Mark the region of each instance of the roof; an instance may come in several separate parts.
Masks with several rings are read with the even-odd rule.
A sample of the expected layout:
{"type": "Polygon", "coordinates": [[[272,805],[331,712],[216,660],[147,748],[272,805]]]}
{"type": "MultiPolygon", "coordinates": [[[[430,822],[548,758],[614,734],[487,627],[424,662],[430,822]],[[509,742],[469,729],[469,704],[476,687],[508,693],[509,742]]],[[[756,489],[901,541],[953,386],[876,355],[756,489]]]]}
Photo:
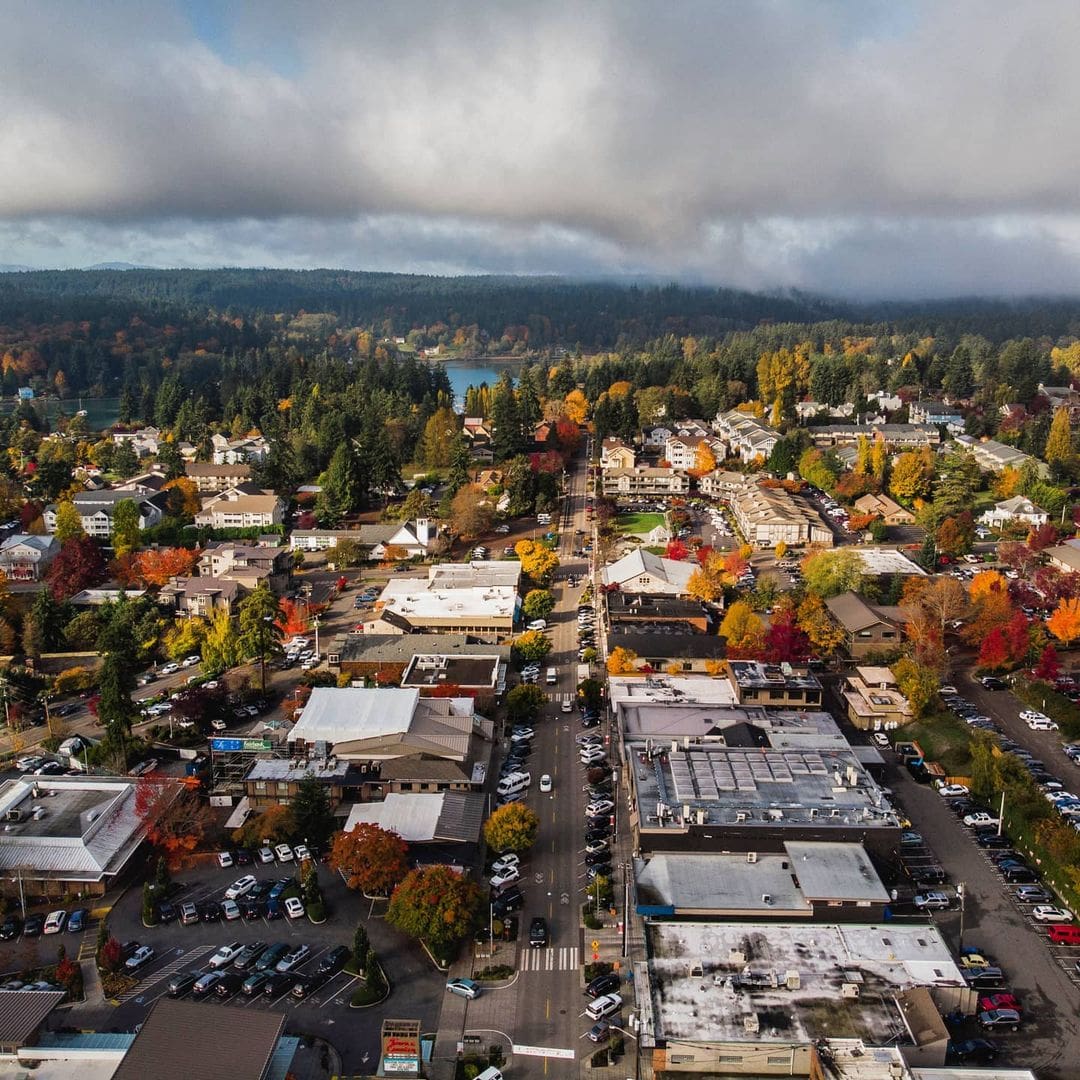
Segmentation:
{"type": "Polygon", "coordinates": [[[727,666],[739,687],[749,689],[766,689],[782,687],[791,690],[822,690],[822,685],[819,679],[807,669],[797,669],[788,664],[769,664],[755,660],[730,660],[727,666]]]}
{"type": "Polygon", "coordinates": [[[483,587],[500,586],[517,588],[521,575],[521,562],[515,559],[507,560],[481,560],[464,563],[444,563],[431,566],[428,573],[429,587],[443,589],[467,587],[483,587]]]}
{"type": "Polygon", "coordinates": [[[502,585],[436,588],[430,582],[404,581],[389,581],[378,602],[382,607],[377,610],[377,615],[397,614],[408,626],[429,622],[453,626],[468,623],[470,619],[513,620],[519,600],[517,586],[502,585]]]}
{"type": "Polygon", "coordinates": [[[302,738],[308,742],[323,740],[334,743],[402,733],[409,729],[419,700],[419,690],[396,688],[344,688],[318,687],[313,690],[299,718],[289,734],[289,742],[302,738]]]}
{"type": "Polygon", "coordinates": [[[926,572],[897,549],[870,547],[861,547],[855,549],[863,563],[865,573],[869,575],[890,575],[894,574],[920,576],[926,576],[926,572]]]}
{"type": "Polygon", "coordinates": [[[29,1040],[53,1010],[64,999],[64,992],[10,991],[0,991],[0,1048],[20,1046],[29,1040]]]}
{"type": "Polygon", "coordinates": [[[188,462],[184,468],[188,476],[223,477],[248,477],[251,473],[251,466],[246,462],[233,464],[225,463],[219,464],[199,462],[188,462]]]}
{"type": "Polygon", "coordinates": [[[33,548],[44,554],[59,550],[59,543],[53,535],[13,534],[0,542],[0,551],[4,551],[21,546],[33,548]]]}
{"type": "Polygon", "coordinates": [[[849,632],[858,632],[887,621],[853,590],[825,600],[825,605],[836,620],[849,632]]]}
{"type": "Polygon", "coordinates": [[[608,636],[608,648],[622,647],[631,650],[644,660],[650,657],[669,659],[722,659],[726,653],[726,642],[723,638],[692,632],[683,624],[673,627],[674,632],[664,632],[668,627],[653,627],[647,623],[648,629],[627,629],[625,624],[617,623],[608,636]]]}
{"type": "Polygon", "coordinates": [[[1047,557],[1063,564],[1073,571],[1080,571],[1080,550],[1068,544],[1062,544],[1044,550],[1047,557]]]}
{"type": "Polygon", "coordinates": [[[417,754],[411,754],[379,762],[379,775],[381,779],[391,781],[421,781],[431,783],[469,783],[472,779],[460,763],[448,759],[428,757],[417,754]]]}
{"type": "Polygon", "coordinates": [[[789,841],[783,845],[791,861],[791,868],[804,895],[811,900],[836,900],[887,903],[890,898],[862,844],[801,841],[789,841]]]}
{"type": "Polygon", "coordinates": [[[701,620],[712,621],[716,618],[714,609],[696,600],[674,597],[669,594],[632,593],[618,591],[608,594],[607,607],[609,619],[614,622],[628,620],[646,622],[653,620],[701,620]]]}
{"type": "Polygon", "coordinates": [[[1002,513],[1031,515],[1036,514],[1046,515],[1046,512],[1036,505],[1029,499],[1021,494],[1009,499],[996,503],[994,509],[1002,513]]]}
{"type": "Polygon", "coordinates": [[[114,1080],[261,1080],[265,1077],[286,1022],[284,1013],[261,1010],[242,1010],[212,1003],[175,1000],[162,997],[152,1007],[138,1035],[114,1076],[114,1080]]]}
{"type": "Polygon", "coordinates": [[[603,584],[622,584],[638,577],[648,575],[661,580],[676,588],[681,592],[685,590],[690,577],[696,568],[696,564],[667,559],[637,548],[615,562],[604,567],[602,573],[603,584]]]}
{"type": "Polygon", "coordinates": [[[498,684],[499,670],[502,659],[498,654],[463,656],[444,655],[438,652],[427,654],[417,652],[403,674],[401,681],[401,686],[435,687],[444,686],[481,687],[494,689],[498,684]]]}
{"type": "Polygon", "coordinates": [[[276,494],[243,494],[229,499],[223,494],[214,497],[207,502],[196,518],[205,518],[218,514],[259,514],[272,513],[281,501],[276,494]]]}
{"type": "Polygon", "coordinates": [[[478,840],[487,797],[481,793],[459,792],[446,792],[434,794],[411,794],[391,793],[381,802],[354,804],[345,826],[346,831],[361,823],[374,824],[385,830],[395,832],[406,842],[417,843],[440,841],[474,842],[478,840]]]}
{"type": "Polygon", "coordinates": [[[509,647],[469,641],[465,635],[445,634],[382,635],[372,634],[350,634],[342,636],[335,644],[342,662],[386,663],[411,660],[416,654],[429,653],[444,655],[498,655],[505,663],[509,658],[510,652],[509,647]]]}
{"type": "Polygon", "coordinates": [[[868,493],[855,501],[854,506],[863,513],[876,513],[885,516],[901,513],[911,513],[888,496],[883,494],[868,493]]]}
{"type": "Polygon", "coordinates": [[[315,759],[297,763],[290,759],[272,758],[260,758],[255,760],[245,777],[245,781],[262,780],[299,782],[309,777],[321,780],[344,779],[351,766],[349,761],[333,758],[323,761],[315,759]]]}

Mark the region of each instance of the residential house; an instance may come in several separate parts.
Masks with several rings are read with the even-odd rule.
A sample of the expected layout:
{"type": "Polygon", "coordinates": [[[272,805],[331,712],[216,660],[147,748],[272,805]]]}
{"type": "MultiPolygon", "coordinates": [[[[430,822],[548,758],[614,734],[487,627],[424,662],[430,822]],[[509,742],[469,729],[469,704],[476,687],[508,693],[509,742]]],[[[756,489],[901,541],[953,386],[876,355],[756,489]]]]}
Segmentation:
{"type": "Polygon", "coordinates": [[[181,614],[209,618],[221,610],[233,615],[240,600],[247,592],[240,582],[227,577],[217,579],[209,577],[190,576],[173,578],[159,590],[159,602],[181,614]]]}
{"type": "Polygon", "coordinates": [[[889,652],[899,648],[902,640],[902,623],[900,619],[881,607],[869,603],[852,590],[825,600],[825,605],[835,623],[845,634],[844,650],[849,657],[858,660],[877,653],[889,652]]]}
{"type": "Polygon", "coordinates": [[[820,447],[856,446],[863,437],[872,443],[880,435],[889,449],[896,452],[941,444],[941,435],[937,427],[925,424],[864,423],[860,424],[841,424],[817,426],[808,429],[815,444],[820,447]]]}
{"type": "Polygon", "coordinates": [[[727,470],[717,469],[700,477],[698,481],[698,489],[702,494],[712,498],[724,498],[730,496],[742,488],[747,481],[745,474],[727,470]]]}
{"type": "Polygon", "coordinates": [[[157,455],[162,439],[162,431],[154,426],[148,426],[138,429],[117,426],[112,429],[111,434],[113,444],[117,446],[127,443],[132,447],[138,457],[157,455]]]}
{"type": "Polygon", "coordinates": [[[848,419],[854,415],[854,403],[844,403],[838,406],[831,406],[810,400],[795,403],[795,411],[798,418],[804,421],[820,415],[825,415],[837,419],[848,419]]]}
{"type": "Polygon", "coordinates": [[[469,443],[474,456],[478,450],[489,450],[494,431],[488,421],[481,417],[465,417],[463,423],[463,433],[469,443]]]}
{"type": "Polygon", "coordinates": [[[658,425],[644,431],[642,443],[645,449],[650,450],[662,451],[667,441],[675,433],[669,426],[658,425]]]}
{"type": "Polygon", "coordinates": [[[780,438],[780,434],[757,418],[750,414],[734,409],[719,413],[713,425],[717,435],[726,448],[726,456],[740,458],[745,464],[767,459],[780,438]]]}
{"type": "Polygon", "coordinates": [[[615,469],[634,469],[636,461],[635,450],[619,438],[609,437],[604,439],[601,445],[601,452],[600,465],[602,470],[615,469]]]}
{"type": "Polygon", "coordinates": [[[37,582],[42,580],[47,569],[60,550],[60,545],[54,537],[26,534],[13,534],[0,542],[0,570],[10,582],[37,582]]]}
{"type": "Polygon", "coordinates": [[[533,431],[533,443],[541,448],[547,447],[552,440],[555,428],[554,422],[542,419],[535,427],[533,431]]]}
{"type": "Polygon", "coordinates": [[[1047,464],[1011,446],[990,439],[980,440],[968,435],[957,435],[954,441],[959,447],[971,453],[980,468],[987,471],[1000,472],[1007,468],[1022,469],[1032,462],[1039,476],[1045,479],[1049,474],[1049,468],[1047,464]]]}
{"type": "MultiPolygon", "coordinates": [[[[361,545],[370,549],[378,548],[382,549],[398,531],[399,527],[396,523],[376,523],[372,524],[362,524],[353,529],[325,529],[293,530],[290,536],[290,546],[293,551],[314,552],[330,550],[336,546],[339,540],[355,541],[361,545]]],[[[369,550],[369,558],[376,558],[369,550]]]]}
{"type": "Polygon", "coordinates": [[[245,463],[188,462],[185,467],[186,476],[195,483],[197,490],[200,494],[216,494],[251,480],[251,466],[245,463]]]}
{"type": "Polygon", "coordinates": [[[253,590],[264,581],[276,595],[282,595],[288,591],[291,581],[293,562],[290,550],[284,547],[272,547],[246,544],[230,541],[210,541],[199,558],[198,569],[200,578],[227,579],[236,581],[247,591],[253,590]]]}
{"type": "Polygon", "coordinates": [[[854,504],[855,508],[859,513],[880,518],[885,525],[890,526],[908,525],[914,522],[914,515],[888,496],[883,494],[875,494],[871,493],[859,498],[854,504]]]}
{"type": "Polygon", "coordinates": [[[980,515],[979,521],[991,528],[999,530],[1015,523],[1037,528],[1048,523],[1049,515],[1025,496],[1017,495],[1012,498],[996,503],[994,507],[980,515]]]}
{"type": "Polygon", "coordinates": [[[491,468],[478,470],[475,476],[475,483],[485,491],[502,485],[504,477],[502,469],[491,468]]]}
{"type": "Polygon", "coordinates": [[[945,427],[953,435],[964,433],[965,420],[962,414],[950,410],[940,402],[914,402],[909,407],[909,421],[913,424],[926,424],[945,427]]]}
{"type": "MultiPolygon", "coordinates": [[[[281,525],[284,520],[284,503],[275,493],[263,491],[255,494],[234,486],[217,494],[204,503],[202,510],[195,517],[195,525],[216,528],[270,528],[281,525]]],[[[214,468],[240,468],[244,466],[222,466],[214,468]]]]}
{"type": "Polygon", "coordinates": [[[741,534],[747,542],[762,549],[775,547],[781,540],[789,546],[813,544],[831,546],[835,534],[811,503],[779,487],[765,487],[749,480],[729,498],[729,505],[741,534]]]}
{"type": "Polygon", "coordinates": [[[614,468],[605,470],[602,475],[602,493],[607,496],[665,496],[685,494],[689,492],[689,478],[685,472],[670,468],[638,466],[633,468],[614,468]]]}
{"type": "Polygon", "coordinates": [[[625,592],[670,596],[685,596],[689,578],[696,568],[696,564],[663,558],[638,548],[615,562],[604,567],[601,573],[601,579],[604,586],[617,588],[625,592]]]}
{"type": "Polygon", "coordinates": [[[907,723],[911,720],[910,704],[900,691],[894,675],[887,666],[859,666],[845,679],[842,692],[847,709],[848,718],[857,729],[871,731],[890,730],[907,723]]]}
{"type": "Polygon", "coordinates": [[[1047,386],[1040,383],[1038,387],[1038,394],[1049,402],[1051,413],[1059,408],[1065,408],[1072,423],[1080,422],[1080,393],[1071,386],[1047,386]]]}
{"type": "MultiPolygon", "coordinates": [[[[113,517],[117,504],[126,501],[135,502],[139,512],[139,527],[143,529],[157,525],[162,520],[167,503],[167,493],[161,492],[147,496],[129,491],[111,489],[93,492],[79,492],[71,501],[79,514],[83,530],[91,537],[106,539],[111,535],[113,517]]],[[[47,531],[53,534],[56,530],[56,504],[50,504],[44,511],[43,518],[47,531]]]]}
{"type": "Polygon", "coordinates": [[[269,454],[271,446],[261,434],[247,436],[237,439],[230,439],[221,434],[215,434],[211,437],[212,451],[212,461],[214,465],[251,463],[263,461],[269,454]]]}

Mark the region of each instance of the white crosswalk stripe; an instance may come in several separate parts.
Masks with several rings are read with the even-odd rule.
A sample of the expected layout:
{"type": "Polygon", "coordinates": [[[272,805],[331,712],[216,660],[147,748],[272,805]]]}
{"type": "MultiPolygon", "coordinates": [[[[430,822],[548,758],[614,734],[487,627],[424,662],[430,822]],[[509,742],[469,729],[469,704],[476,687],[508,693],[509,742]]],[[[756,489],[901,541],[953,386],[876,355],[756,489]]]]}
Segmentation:
{"type": "Polygon", "coordinates": [[[548,947],[541,949],[530,949],[522,951],[519,965],[521,971],[563,971],[576,970],[579,965],[578,955],[579,951],[577,947],[548,947]]]}
{"type": "Polygon", "coordinates": [[[130,990],[121,995],[118,1000],[123,1003],[138,997],[155,984],[188,967],[196,967],[198,959],[215,950],[215,945],[206,945],[187,951],[166,966],[153,972],[142,979],[130,990]]]}

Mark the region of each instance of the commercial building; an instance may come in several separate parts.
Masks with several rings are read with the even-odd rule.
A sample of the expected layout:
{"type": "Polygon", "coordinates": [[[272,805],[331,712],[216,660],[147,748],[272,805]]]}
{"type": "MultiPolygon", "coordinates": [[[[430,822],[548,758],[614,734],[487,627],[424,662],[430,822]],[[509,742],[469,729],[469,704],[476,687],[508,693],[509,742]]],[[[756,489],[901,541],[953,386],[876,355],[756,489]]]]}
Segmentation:
{"type": "Polygon", "coordinates": [[[329,550],[331,554],[327,557],[332,561],[332,550],[340,540],[353,541],[369,549],[385,545],[398,530],[397,523],[377,523],[373,524],[363,524],[353,529],[325,529],[293,530],[290,536],[290,546],[293,551],[316,552],[329,550]]]}
{"type": "Polygon", "coordinates": [[[835,623],[845,634],[844,650],[851,659],[861,659],[877,654],[890,652],[899,648],[902,640],[901,622],[878,606],[872,605],[852,590],[825,600],[826,607],[835,623]]]}
{"type": "Polygon", "coordinates": [[[244,792],[253,811],[259,813],[273,805],[288,805],[296,795],[302,782],[310,778],[317,780],[326,792],[331,808],[338,806],[351,788],[360,787],[360,776],[350,777],[353,767],[348,760],[331,756],[324,759],[316,759],[263,757],[255,759],[243,779],[244,792]]]}
{"type": "Polygon", "coordinates": [[[899,818],[891,804],[851,748],[774,750],[761,747],[730,747],[711,742],[694,743],[686,739],[668,744],[625,743],[624,757],[634,765],[626,773],[632,779],[630,821],[638,851],[706,851],[779,852],[787,842],[798,840],[862,843],[875,856],[885,857],[894,850],[900,834],[899,818]]]}
{"type": "Polygon", "coordinates": [[[602,494],[613,497],[628,496],[665,496],[685,494],[689,492],[689,478],[685,472],[671,468],[639,466],[632,468],[613,468],[602,471],[602,494]]]}
{"type": "Polygon", "coordinates": [[[372,679],[383,685],[399,685],[406,670],[417,655],[432,654],[455,657],[482,656],[498,656],[504,671],[509,664],[510,648],[473,641],[465,635],[445,634],[379,635],[363,633],[350,633],[336,637],[327,650],[327,663],[333,669],[347,673],[357,680],[372,679]]]}
{"type": "Polygon", "coordinates": [[[708,605],[696,600],[684,599],[668,595],[654,595],[642,593],[620,591],[608,593],[606,601],[608,623],[614,631],[624,623],[647,627],[654,623],[668,624],[676,623],[688,626],[701,633],[709,633],[715,627],[721,608],[719,604],[708,605]]]}
{"type": "MultiPolygon", "coordinates": [[[[0,845],[0,888],[7,895],[33,894],[57,897],[74,894],[101,896],[127,865],[145,837],[145,810],[138,805],[138,785],[151,782],[125,778],[57,776],[44,777],[22,776],[0,784],[0,817],[4,822],[3,841],[0,845]]],[[[161,798],[175,797],[180,791],[180,784],[154,780],[161,798]]]]}
{"type": "Polygon", "coordinates": [[[767,664],[760,661],[744,660],[728,660],[724,666],[724,672],[734,689],[736,702],[741,705],[747,704],[786,709],[820,708],[822,701],[822,685],[819,679],[806,669],[797,669],[788,664],[767,664]]]}
{"type": "Polygon", "coordinates": [[[388,794],[382,801],[359,803],[353,806],[344,827],[346,831],[359,824],[372,824],[398,835],[409,844],[454,843],[478,843],[485,814],[487,796],[479,792],[448,791],[440,793],[388,794]]]}
{"type": "Polygon", "coordinates": [[[508,663],[504,654],[490,652],[459,655],[440,652],[414,653],[400,679],[401,686],[418,688],[422,696],[460,696],[472,698],[479,709],[491,708],[505,692],[508,663]]]}
{"type": "Polygon", "coordinates": [[[654,671],[666,671],[673,666],[683,673],[707,672],[721,662],[726,653],[726,643],[722,637],[697,632],[686,623],[660,623],[635,624],[623,622],[612,626],[607,637],[607,647],[609,652],[617,648],[623,648],[635,654],[639,661],[649,665],[654,671]]]}
{"type": "Polygon", "coordinates": [[[718,414],[713,426],[718,437],[726,447],[728,457],[737,457],[745,463],[762,462],[767,459],[780,438],[780,434],[752,415],[736,410],[729,410],[718,414]]]}
{"type": "Polygon", "coordinates": [[[782,541],[789,546],[800,546],[811,544],[830,547],[833,543],[833,531],[811,503],[779,487],[765,487],[757,483],[749,482],[729,496],[729,505],[739,530],[746,541],[759,548],[772,548],[782,541]]]}
{"type": "Polygon", "coordinates": [[[872,731],[890,730],[911,721],[911,709],[906,697],[900,692],[894,675],[888,667],[874,666],[858,666],[845,680],[842,693],[846,706],[848,718],[857,729],[872,731]]]}
{"type": "Polygon", "coordinates": [[[895,575],[908,576],[926,576],[926,571],[906,556],[903,552],[893,548],[869,547],[859,547],[855,549],[862,563],[864,575],[870,577],[891,577],[895,575]]]}
{"type": "Polygon", "coordinates": [[[856,500],[854,504],[855,508],[859,513],[879,518],[887,526],[896,526],[914,524],[914,515],[892,499],[888,495],[870,493],[856,500]]]}
{"type": "Polygon", "coordinates": [[[604,586],[616,587],[624,592],[680,597],[685,596],[688,582],[697,566],[691,563],[663,558],[638,548],[615,562],[604,567],[601,573],[601,580],[604,586]]]}

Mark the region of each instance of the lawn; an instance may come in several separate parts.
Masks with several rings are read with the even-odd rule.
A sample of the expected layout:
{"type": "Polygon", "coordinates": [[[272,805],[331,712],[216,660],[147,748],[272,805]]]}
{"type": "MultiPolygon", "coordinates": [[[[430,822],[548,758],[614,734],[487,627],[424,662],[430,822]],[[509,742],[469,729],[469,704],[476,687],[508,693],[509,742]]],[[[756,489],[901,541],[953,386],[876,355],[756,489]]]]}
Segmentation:
{"type": "Polygon", "coordinates": [[[971,731],[963,721],[949,712],[926,716],[906,726],[900,732],[904,740],[918,740],[928,760],[939,762],[950,776],[969,776],[972,763],[970,749],[971,731]]]}
{"type": "Polygon", "coordinates": [[[665,515],[658,513],[630,513],[619,515],[616,520],[616,528],[623,533],[647,535],[654,527],[665,525],[665,515]]]}

